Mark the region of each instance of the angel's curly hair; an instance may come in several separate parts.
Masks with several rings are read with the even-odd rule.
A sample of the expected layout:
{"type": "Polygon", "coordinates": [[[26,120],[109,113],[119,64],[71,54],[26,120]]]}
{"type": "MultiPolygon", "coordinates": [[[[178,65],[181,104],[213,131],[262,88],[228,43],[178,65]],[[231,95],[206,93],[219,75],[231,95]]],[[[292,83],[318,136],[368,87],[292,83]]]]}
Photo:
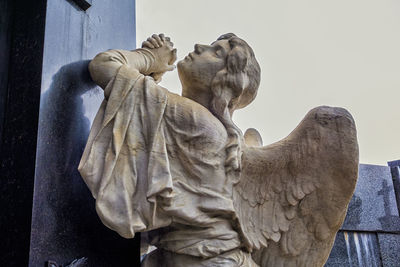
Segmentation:
{"type": "Polygon", "coordinates": [[[239,38],[233,33],[229,33],[221,36],[216,40],[229,40],[230,50],[226,58],[226,67],[217,73],[212,82],[211,90],[213,95],[210,105],[211,112],[222,122],[226,129],[228,134],[228,141],[226,147],[227,158],[225,163],[226,173],[238,173],[241,169],[241,153],[240,144],[243,138],[242,132],[233,122],[231,117],[234,110],[245,107],[253,101],[256,96],[260,81],[260,67],[250,46],[243,40],[239,38]]]}

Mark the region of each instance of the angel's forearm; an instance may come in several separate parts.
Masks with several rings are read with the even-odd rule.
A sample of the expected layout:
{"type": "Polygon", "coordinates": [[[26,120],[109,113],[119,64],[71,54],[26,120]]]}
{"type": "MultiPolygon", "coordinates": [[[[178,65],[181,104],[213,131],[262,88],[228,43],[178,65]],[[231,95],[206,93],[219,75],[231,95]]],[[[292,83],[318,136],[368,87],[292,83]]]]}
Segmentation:
{"type": "Polygon", "coordinates": [[[89,67],[89,71],[93,80],[101,87],[105,89],[107,85],[115,76],[122,65],[127,65],[131,68],[138,70],[138,72],[144,75],[149,75],[152,64],[154,64],[154,58],[148,50],[140,49],[131,51],[123,50],[110,50],[99,54],[90,62],[89,67]]]}

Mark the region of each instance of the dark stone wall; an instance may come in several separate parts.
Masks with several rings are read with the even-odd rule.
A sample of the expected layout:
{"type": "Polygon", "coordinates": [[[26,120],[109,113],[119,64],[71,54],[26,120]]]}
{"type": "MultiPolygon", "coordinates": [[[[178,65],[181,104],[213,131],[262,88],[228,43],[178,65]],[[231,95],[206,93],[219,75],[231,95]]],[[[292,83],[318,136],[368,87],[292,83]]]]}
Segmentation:
{"type": "Polygon", "coordinates": [[[345,221],[342,227],[343,230],[372,231],[400,232],[400,220],[396,200],[393,182],[390,167],[373,165],[361,164],[359,168],[359,177],[353,197],[349,205],[349,209],[347,213],[345,221]]]}
{"type": "Polygon", "coordinates": [[[8,81],[9,55],[11,47],[11,40],[13,11],[12,2],[11,0],[1,0],[0,3],[0,58],[0,141],[2,136],[3,123],[6,101],[8,81]]]}
{"type": "Polygon", "coordinates": [[[400,161],[389,162],[389,166],[383,166],[360,164],[359,171],[359,176],[355,192],[349,206],[346,218],[341,231],[337,234],[334,247],[325,266],[333,267],[334,266],[350,266],[357,267],[366,266],[370,267],[379,266],[387,267],[400,266],[400,219],[397,199],[399,198],[400,192],[396,186],[400,165],[400,161]]]}
{"type": "Polygon", "coordinates": [[[395,192],[397,192],[396,197],[397,207],[399,208],[398,212],[400,213],[400,160],[395,160],[397,161],[392,161],[388,162],[389,167],[390,167],[393,180],[393,184],[395,192]]]}
{"type": "Polygon", "coordinates": [[[28,266],[29,244],[31,222],[32,200],[34,177],[40,91],[45,17],[45,1],[2,0],[0,6],[0,56],[0,164],[0,206],[1,210],[0,223],[1,240],[0,245],[0,266],[28,266]]]}
{"type": "Polygon", "coordinates": [[[377,234],[368,232],[340,231],[336,237],[335,243],[330,255],[329,259],[325,266],[334,267],[340,267],[351,266],[356,267],[360,266],[377,267],[381,266],[380,251],[377,234]]]}
{"type": "Polygon", "coordinates": [[[127,49],[135,49],[135,0],[110,1],[106,0],[93,0],[89,9],[85,12],[71,1],[59,0],[47,1],[47,14],[46,19],[41,92],[36,165],[32,219],[32,227],[29,266],[42,266],[49,260],[65,265],[78,258],[88,257],[88,266],[139,266],[139,239],[126,240],[104,226],[100,221],[95,211],[94,200],[79,174],[77,168],[82,153],[96,112],[103,98],[102,91],[91,81],[87,68],[88,62],[98,53],[112,48],[127,49]]]}

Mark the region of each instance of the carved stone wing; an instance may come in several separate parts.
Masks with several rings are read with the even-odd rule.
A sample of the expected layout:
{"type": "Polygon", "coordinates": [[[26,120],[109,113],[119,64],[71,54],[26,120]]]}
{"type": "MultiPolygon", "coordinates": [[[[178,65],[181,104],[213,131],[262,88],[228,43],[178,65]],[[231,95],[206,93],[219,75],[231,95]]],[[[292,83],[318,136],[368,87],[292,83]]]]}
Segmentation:
{"type": "Polygon", "coordinates": [[[242,172],[240,180],[234,187],[233,199],[246,245],[253,249],[253,258],[262,266],[282,267],[287,266],[323,266],[328,257],[337,232],[344,220],[348,205],[355,188],[358,172],[358,148],[354,121],[350,114],[342,108],[319,107],[310,111],[294,131],[286,138],[276,143],[263,147],[254,147],[248,146],[244,148],[242,160],[242,172]]]}

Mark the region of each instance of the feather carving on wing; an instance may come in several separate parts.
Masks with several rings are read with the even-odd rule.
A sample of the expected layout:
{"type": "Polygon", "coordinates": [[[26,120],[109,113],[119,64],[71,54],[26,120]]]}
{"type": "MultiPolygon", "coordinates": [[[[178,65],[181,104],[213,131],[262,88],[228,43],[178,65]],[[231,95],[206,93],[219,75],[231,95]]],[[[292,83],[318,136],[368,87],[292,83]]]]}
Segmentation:
{"type": "Polygon", "coordinates": [[[233,200],[243,234],[244,242],[249,249],[253,251],[252,256],[260,266],[282,267],[287,266],[323,266],[329,256],[336,234],[344,220],[348,205],[355,188],[358,172],[358,148],[354,120],[348,112],[342,108],[318,107],[309,112],[293,132],[287,137],[276,143],[263,147],[254,145],[255,141],[250,138],[246,139],[246,135],[259,138],[253,133],[245,135],[245,141],[248,145],[243,148],[241,180],[234,186],[233,200]]]}

